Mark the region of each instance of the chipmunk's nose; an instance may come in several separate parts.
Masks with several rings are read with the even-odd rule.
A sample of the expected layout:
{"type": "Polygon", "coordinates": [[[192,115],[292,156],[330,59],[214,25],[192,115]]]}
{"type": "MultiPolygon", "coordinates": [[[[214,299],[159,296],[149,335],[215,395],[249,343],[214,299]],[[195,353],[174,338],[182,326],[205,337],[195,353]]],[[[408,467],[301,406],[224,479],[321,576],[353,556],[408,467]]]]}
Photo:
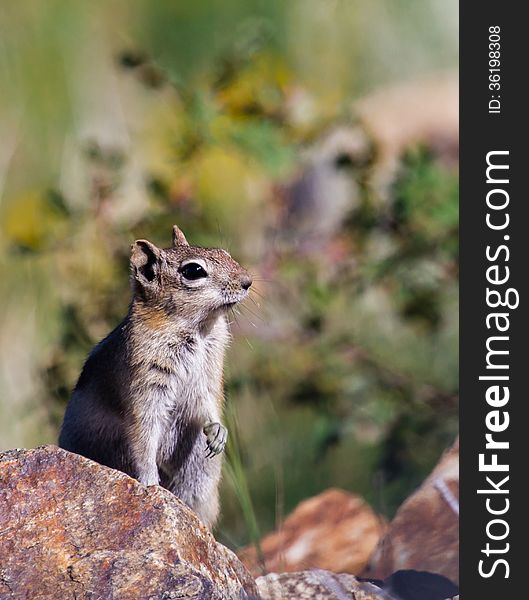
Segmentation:
{"type": "Polygon", "coordinates": [[[252,277],[247,273],[245,273],[241,275],[240,280],[241,286],[244,290],[248,290],[252,284],[252,277]]]}

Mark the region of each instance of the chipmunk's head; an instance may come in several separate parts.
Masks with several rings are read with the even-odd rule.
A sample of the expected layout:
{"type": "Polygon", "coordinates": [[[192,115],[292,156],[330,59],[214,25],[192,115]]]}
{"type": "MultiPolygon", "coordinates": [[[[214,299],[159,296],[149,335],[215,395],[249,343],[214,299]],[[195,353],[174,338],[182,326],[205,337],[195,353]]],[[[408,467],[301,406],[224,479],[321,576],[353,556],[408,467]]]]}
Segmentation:
{"type": "Polygon", "coordinates": [[[138,240],[131,247],[131,276],[134,294],[146,307],[150,305],[155,309],[162,309],[168,316],[175,315],[190,323],[201,324],[213,315],[224,311],[246,298],[252,282],[250,274],[233,259],[226,250],[190,246],[181,230],[175,225],[173,229],[172,248],[161,249],[146,240],[138,240]]]}

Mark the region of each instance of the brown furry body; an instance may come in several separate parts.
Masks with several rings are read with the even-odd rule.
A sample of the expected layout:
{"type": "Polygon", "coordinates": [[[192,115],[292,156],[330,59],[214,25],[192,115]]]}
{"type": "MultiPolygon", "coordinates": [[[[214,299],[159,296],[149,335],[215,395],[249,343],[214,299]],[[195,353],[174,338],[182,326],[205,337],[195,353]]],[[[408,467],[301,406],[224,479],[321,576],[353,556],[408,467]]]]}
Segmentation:
{"type": "Polygon", "coordinates": [[[127,473],[147,485],[162,484],[194,509],[206,525],[213,526],[218,514],[218,488],[221,472],[221,453],[225,442],[225,429],[220,425],[223,396],[222,374],[225,349],[229,340],[226,309],[245,297],[251,282],[249,275],[223,250],[190,247],[182,233],[175,227],[172,248],[162,250],[143,240],[133,244],[131,260],[133,296],[128,315],[116,329],[95,348],[87,360],[67,408],[59,442],[62,447],[127,473]],[[197,279],[186,279],[186,268],[199,275],[197,279]]]}

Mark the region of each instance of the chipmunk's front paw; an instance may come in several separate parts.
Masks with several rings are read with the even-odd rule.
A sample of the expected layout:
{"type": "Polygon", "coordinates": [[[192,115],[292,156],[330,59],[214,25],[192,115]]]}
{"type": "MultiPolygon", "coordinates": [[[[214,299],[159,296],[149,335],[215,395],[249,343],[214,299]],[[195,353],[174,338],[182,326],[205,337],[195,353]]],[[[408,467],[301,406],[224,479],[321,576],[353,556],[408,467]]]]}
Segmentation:
{"type": "Polygon", "coordinates": [[[159,477],[157,471],[156,473],[152,472],[154,473],[149,473],[141,474],[138,478],[139,482],[147,486],[159,485],[159,477]]]}
{"type": "Polygon", "coordinates": [[[227,429],[219,423],[214,422],[206,425],[203,429],[203,431],[207,438],[206,457],[210,458],[219,454],[224,450],[228,435],[227,429]]]}

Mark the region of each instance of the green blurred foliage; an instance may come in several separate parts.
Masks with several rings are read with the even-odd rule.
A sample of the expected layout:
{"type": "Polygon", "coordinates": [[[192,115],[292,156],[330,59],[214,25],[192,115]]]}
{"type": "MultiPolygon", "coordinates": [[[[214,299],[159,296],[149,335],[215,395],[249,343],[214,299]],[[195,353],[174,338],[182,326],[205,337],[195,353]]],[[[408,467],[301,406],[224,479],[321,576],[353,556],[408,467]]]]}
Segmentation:
{"type": "Polygon", "coordinates": [[[236,547],[270,529],[302,499],[333,485],[360,493],[387,517],[425,476],[457,432],[458,344],[458,177],[424,148],[413,148],[403,157],[387,203],[379,203],[368,183],[372,162],[367,160],[347,175],[360,183],[359,196],[326,246],[303,247],[278,216],[286,187],[303,171],[303,151],[336,124],[350,123],[351,100],[376,86],[453,65],[457,55],[457,3],[425,2],[378,0],[367,3],[310,0],[177,2],[167,0],[100,3],[26,0],[0,7],[0,253],[2,313],[0,317],[0,447],[28,446],[55,441],[65,404],[88,352],[126,313],[128,302],[128,250],[132,239],[142,237],[167,246],[172,224],[177,222],[194,244],[225,246],[256,274],[255,292],[233,322],[234,340],[227,362],[228,421],[233,433],[223,490],[221,538],[236,547]]]}

